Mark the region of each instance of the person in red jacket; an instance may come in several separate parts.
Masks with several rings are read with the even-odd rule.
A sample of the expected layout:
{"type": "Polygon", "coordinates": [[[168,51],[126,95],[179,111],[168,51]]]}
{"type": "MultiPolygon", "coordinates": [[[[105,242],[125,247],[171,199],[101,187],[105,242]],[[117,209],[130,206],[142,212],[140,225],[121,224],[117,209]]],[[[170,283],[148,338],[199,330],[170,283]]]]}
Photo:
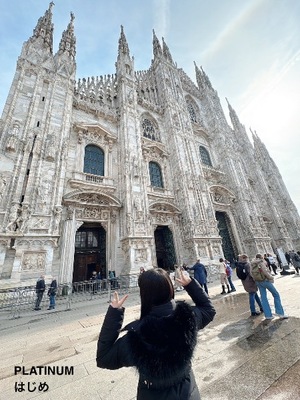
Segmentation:
{"type": "Polygon", "coordinates": [[[180,276],[177,280],[184,288],[194,302],[193,306],[183,301],[174,302],[174,287],[168,273],[160,268],[154,268],[146,271],[140,275],[139,280],[141,307],[140,319],[132,322],[121,330],[127,333],[119,338],[124,316],[124,310],[123,305],[129,295],[126,295],[120,299],[116,291],[106,314],[98,339],[96,360],[98,368],[115,369],[132,366],[136,368],[139,374],[139,379],[137,391],[137,400],[200,400],[200,396],[191,367],[191,362],[197,341],[197,331],[203,328],[213,320],[216,312],[208,296],[197,281],[181,271],[180,276]]]}

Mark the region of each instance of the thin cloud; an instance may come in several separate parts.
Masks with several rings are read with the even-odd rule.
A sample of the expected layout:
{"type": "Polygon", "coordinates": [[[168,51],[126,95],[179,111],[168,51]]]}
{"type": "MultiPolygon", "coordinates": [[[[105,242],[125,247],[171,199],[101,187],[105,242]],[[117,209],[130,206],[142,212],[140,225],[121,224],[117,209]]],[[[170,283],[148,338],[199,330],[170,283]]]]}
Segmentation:
{"type": "Polygon", "coordinates": [[[201,54],[201,59],[204,61],[210,59],[214,57],[219,53],[226,43],[231,42],[231,37],[235,36],[236,32],[240,30],[240,28],[250,20],[265,0],[256,0],[256,2],[252,2],[251,4],[247,5],[233,18],[215,38],[201,54]]]}
{"type": "Polygon", "coordinates": [[[278,63],[277,61],[267,70],[262,74],[257,77],[245,91],[241,99],[241,103],[244,104],[240,109],[241,115],[245,114],[259,103],[267,96],[276,89],[281,82],[284,78],[295,65],[295,64],[300,62],[300,50],[299,50],[289,58],[285,64],[278,69],[278,63]]]}
{"type": "Polygon", "coordinates": [[[164,37],[167,37],[170,25],[171,0],[154,0],[154,27],[157,35],[164,37]]]}

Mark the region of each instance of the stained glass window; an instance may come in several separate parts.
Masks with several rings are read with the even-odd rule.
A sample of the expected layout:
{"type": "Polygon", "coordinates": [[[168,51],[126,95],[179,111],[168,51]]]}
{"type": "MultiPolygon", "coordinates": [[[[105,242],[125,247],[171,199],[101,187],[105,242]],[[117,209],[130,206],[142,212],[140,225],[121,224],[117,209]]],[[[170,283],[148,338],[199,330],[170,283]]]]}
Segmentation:
{"type": "Polygon", "coordinates": [[[163,183],[161,169],[159,165],[155,162],[150,162],[149,165],[149,170],[150,176],[151,186],[163,188],[163,183]]]}
{"type": "Polygon", "coordinates": [[[102,149],[94,145],[89,145],[85,147],[84,168],[84,173],[92,174],[97,175],[104,176],[104,153],[102,149]]]}
{"type": "Polygon", "coordinates": [[[205,147],[201,146],[199,148],[201,160],[203,164],[210,166],[212,166],[212,164],[209,153],[205,147]]]}

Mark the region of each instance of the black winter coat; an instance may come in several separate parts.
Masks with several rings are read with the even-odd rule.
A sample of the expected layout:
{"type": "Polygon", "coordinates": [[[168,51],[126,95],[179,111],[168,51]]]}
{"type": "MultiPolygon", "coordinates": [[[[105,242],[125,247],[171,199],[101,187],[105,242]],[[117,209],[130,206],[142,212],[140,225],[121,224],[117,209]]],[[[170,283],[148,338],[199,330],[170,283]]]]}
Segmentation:
{"type": "Polygon", "coordinates": [[[140,320],[135,321],[127,325],[122,331],[126,331],[125,335],[118,339],[124,316],[124,308],[120,309],[109,307],[100,332],[97,349],[97,366],[101,368],[114,369],[133,366],[137,368],[139,375],[139,380],[136,400],[200,400],[200,396],[191,367],[192,356],[197,342],[197,331],[205,327],[215,317],[215,309],[206,294],[196,280],[192,280],[185,288],[195,304],[193,307],[182,301],[178,302],[172,301],[163,305],[154,307],[149,315],[140,320]]]}

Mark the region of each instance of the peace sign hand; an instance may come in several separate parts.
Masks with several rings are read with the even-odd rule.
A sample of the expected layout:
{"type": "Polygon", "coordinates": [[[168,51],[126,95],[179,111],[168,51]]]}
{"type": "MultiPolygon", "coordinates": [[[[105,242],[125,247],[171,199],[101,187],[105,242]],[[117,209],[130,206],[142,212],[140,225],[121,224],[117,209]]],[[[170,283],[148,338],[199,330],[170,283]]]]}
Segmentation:
{"type": "Polygon", "coordinates": [[[128,298],[128,294],[127,294],[123,297],[120,299],[117,291],[115,291],[113,297],[113,299],[111,301],[111,306],[114,308],[122,308],[123,304],[126,300],[128,298]]]}

